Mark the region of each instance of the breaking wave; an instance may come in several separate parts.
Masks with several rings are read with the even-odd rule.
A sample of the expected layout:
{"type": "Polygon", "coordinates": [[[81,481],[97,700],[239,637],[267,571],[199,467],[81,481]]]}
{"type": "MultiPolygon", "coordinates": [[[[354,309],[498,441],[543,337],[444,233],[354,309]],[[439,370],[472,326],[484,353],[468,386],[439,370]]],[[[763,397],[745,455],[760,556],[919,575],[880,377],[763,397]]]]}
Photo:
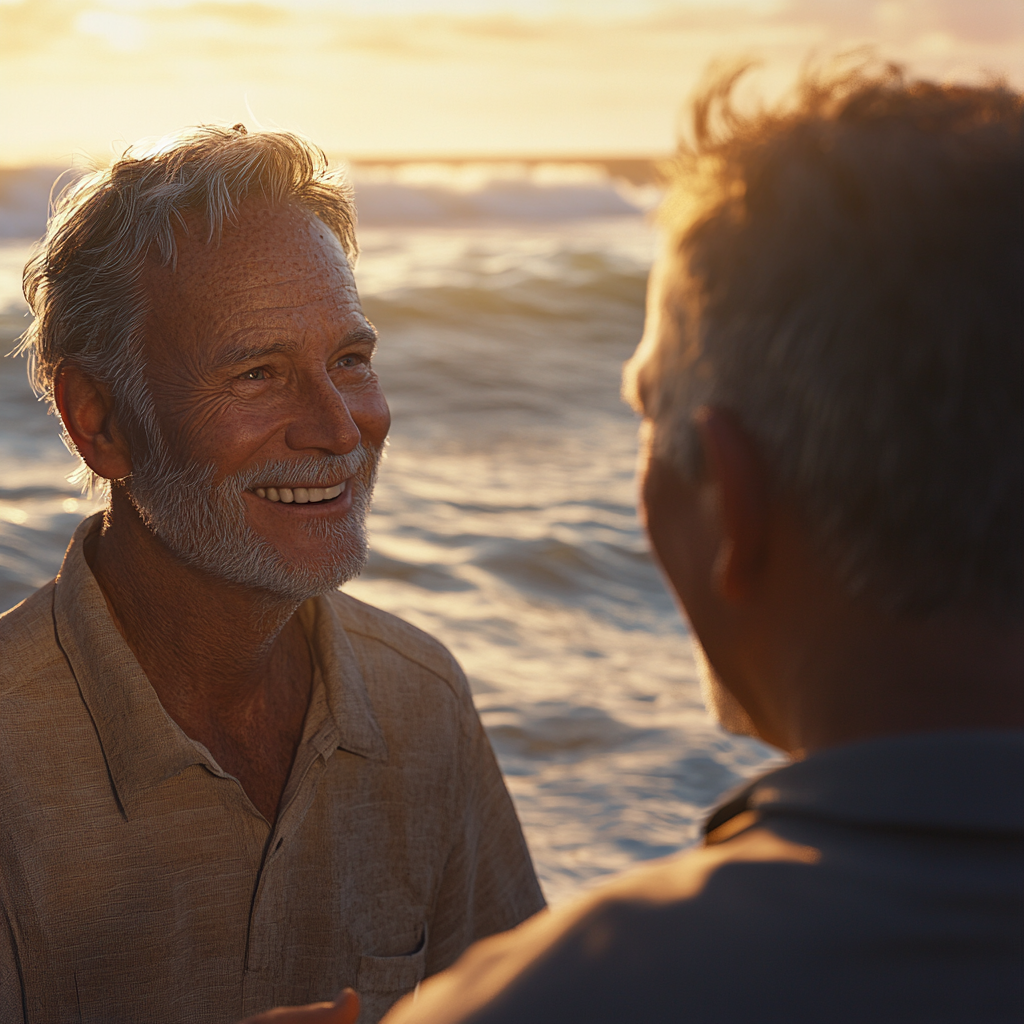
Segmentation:
{"type": "MultiPolygon", "coordinates": [[[[608,171],[601,164],[524,164],[514,163],[446,164],[356,165],[351,172],[361,226],[494,223],[557,222],[592,218],[634,216],[652,207],[659,193],[653,181],[646,181],[633,170],[631,180],[608,171]]],[[[0,168],[0,239],[35,239],[44,232],[51,192],[57,182],[57,190],[74,181],[82,171],[48,167],[0,168]]]]}

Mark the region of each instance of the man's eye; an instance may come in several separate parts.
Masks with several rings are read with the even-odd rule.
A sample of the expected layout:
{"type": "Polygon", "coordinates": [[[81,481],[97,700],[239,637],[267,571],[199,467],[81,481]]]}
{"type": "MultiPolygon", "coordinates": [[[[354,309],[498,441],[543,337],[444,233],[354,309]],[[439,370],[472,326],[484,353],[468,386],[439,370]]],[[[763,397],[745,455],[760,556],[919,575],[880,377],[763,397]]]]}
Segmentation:
{"type": "Polygon", "coordinates": [[[266,372],[264,368],[261,367],[248,370],[241,375],[241,379],[256,381],[266,379],[266,372]]]}
{"type": "Polygon", "coordinates": [[[363,359],[357,355],[347,355],[341,357],[336,361],[335,366],[339,368],[348,369],[356,368],[363,365],[363,359]]]}

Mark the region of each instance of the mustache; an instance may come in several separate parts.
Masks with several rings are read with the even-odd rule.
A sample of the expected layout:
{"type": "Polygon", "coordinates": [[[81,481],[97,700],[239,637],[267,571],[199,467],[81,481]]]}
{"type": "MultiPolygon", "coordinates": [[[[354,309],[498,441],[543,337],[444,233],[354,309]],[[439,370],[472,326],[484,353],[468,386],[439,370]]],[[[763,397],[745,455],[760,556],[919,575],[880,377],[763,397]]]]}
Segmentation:
{"type": "Polygon", "coordinates": [[[280,481],[294,481],[311,486],[329,486],[344,478],[354,478],[364,483],[372,479],[383,453],[383,446],[364,445],[361,441],[351,452],[335,455],[309,456],[297,459],[267,460],[224,478],[217,488],[237,492],[251,489],[255,486],[280,481]]]}

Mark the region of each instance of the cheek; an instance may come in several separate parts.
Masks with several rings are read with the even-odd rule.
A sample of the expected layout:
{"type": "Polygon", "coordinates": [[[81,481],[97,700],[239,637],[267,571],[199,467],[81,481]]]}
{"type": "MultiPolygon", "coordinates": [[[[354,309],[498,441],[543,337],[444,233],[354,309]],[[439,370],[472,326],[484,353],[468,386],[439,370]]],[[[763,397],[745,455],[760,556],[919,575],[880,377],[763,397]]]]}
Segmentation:
{"type": "Polygon", "coordinates": [[[268,415],[269,410],[242,406],[226,398],[197,404],[183,425],[182,434],[188,450],[197,460],[216,464],[226,472],[231,473],[236,466],[249,460],[253,455],[277,429],[280,417],[272,414],[268,415]]]}
{"type": "Polygon", "coordinates": [[[230,418],[230,409],[220,397],[198,397],[194,393],[186,398],[163,396],[155,411],[160,428],[170,446],[179,455],[187,454],[201,461],[209,461],[221,446],[219,437],[225,418],[230,418]]]}
{"type": "Polygon", "coordinates": [[[675,469],[655,457],[647,460],[642,476],[641,491],[647,530],[652,549],[678,599],[692,617],[695,605],[699,604],[702,591],[710,570],[708,559],[713,553],[708,549],[697,505],[698,494],[694,488],[686,485],[675,469]]]}
{"type": "Polygon", "coordinates": [[[678,495],[665,469],[656,459],[651,458],[649,447],[642,457],[640,480],[641,516],[655,553],[663,564],[671,560],[679,524],[679,504],[678,495]]]}

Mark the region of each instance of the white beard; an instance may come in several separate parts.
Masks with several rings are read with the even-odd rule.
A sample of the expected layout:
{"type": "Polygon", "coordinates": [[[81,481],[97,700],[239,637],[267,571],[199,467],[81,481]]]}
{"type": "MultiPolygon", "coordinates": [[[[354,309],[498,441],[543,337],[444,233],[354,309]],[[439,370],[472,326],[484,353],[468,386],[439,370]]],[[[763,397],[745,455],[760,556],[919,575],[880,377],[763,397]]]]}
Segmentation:
{"type": "Polygon", "coordinates": [[[215,466],[176,462],[161,434],[149,430],[150,450],[142,457],[128,482],[128,495],[146,524],[181,561],[216,578],[299,602],[334,589],[361,573],[367,559],[366,517],[382,450],[362,445],[344,455],[266,462],[212,484],[215,466]],[[259,536],[247,522],[243,492],[262,480],[301,479],[312,485],[333,483],[349,477],[353,488],[351,510],[339,521],[309,523],[305,528],[323,543],[323,558],[314,566],[293,565],[267,540],[259,536]]]}

